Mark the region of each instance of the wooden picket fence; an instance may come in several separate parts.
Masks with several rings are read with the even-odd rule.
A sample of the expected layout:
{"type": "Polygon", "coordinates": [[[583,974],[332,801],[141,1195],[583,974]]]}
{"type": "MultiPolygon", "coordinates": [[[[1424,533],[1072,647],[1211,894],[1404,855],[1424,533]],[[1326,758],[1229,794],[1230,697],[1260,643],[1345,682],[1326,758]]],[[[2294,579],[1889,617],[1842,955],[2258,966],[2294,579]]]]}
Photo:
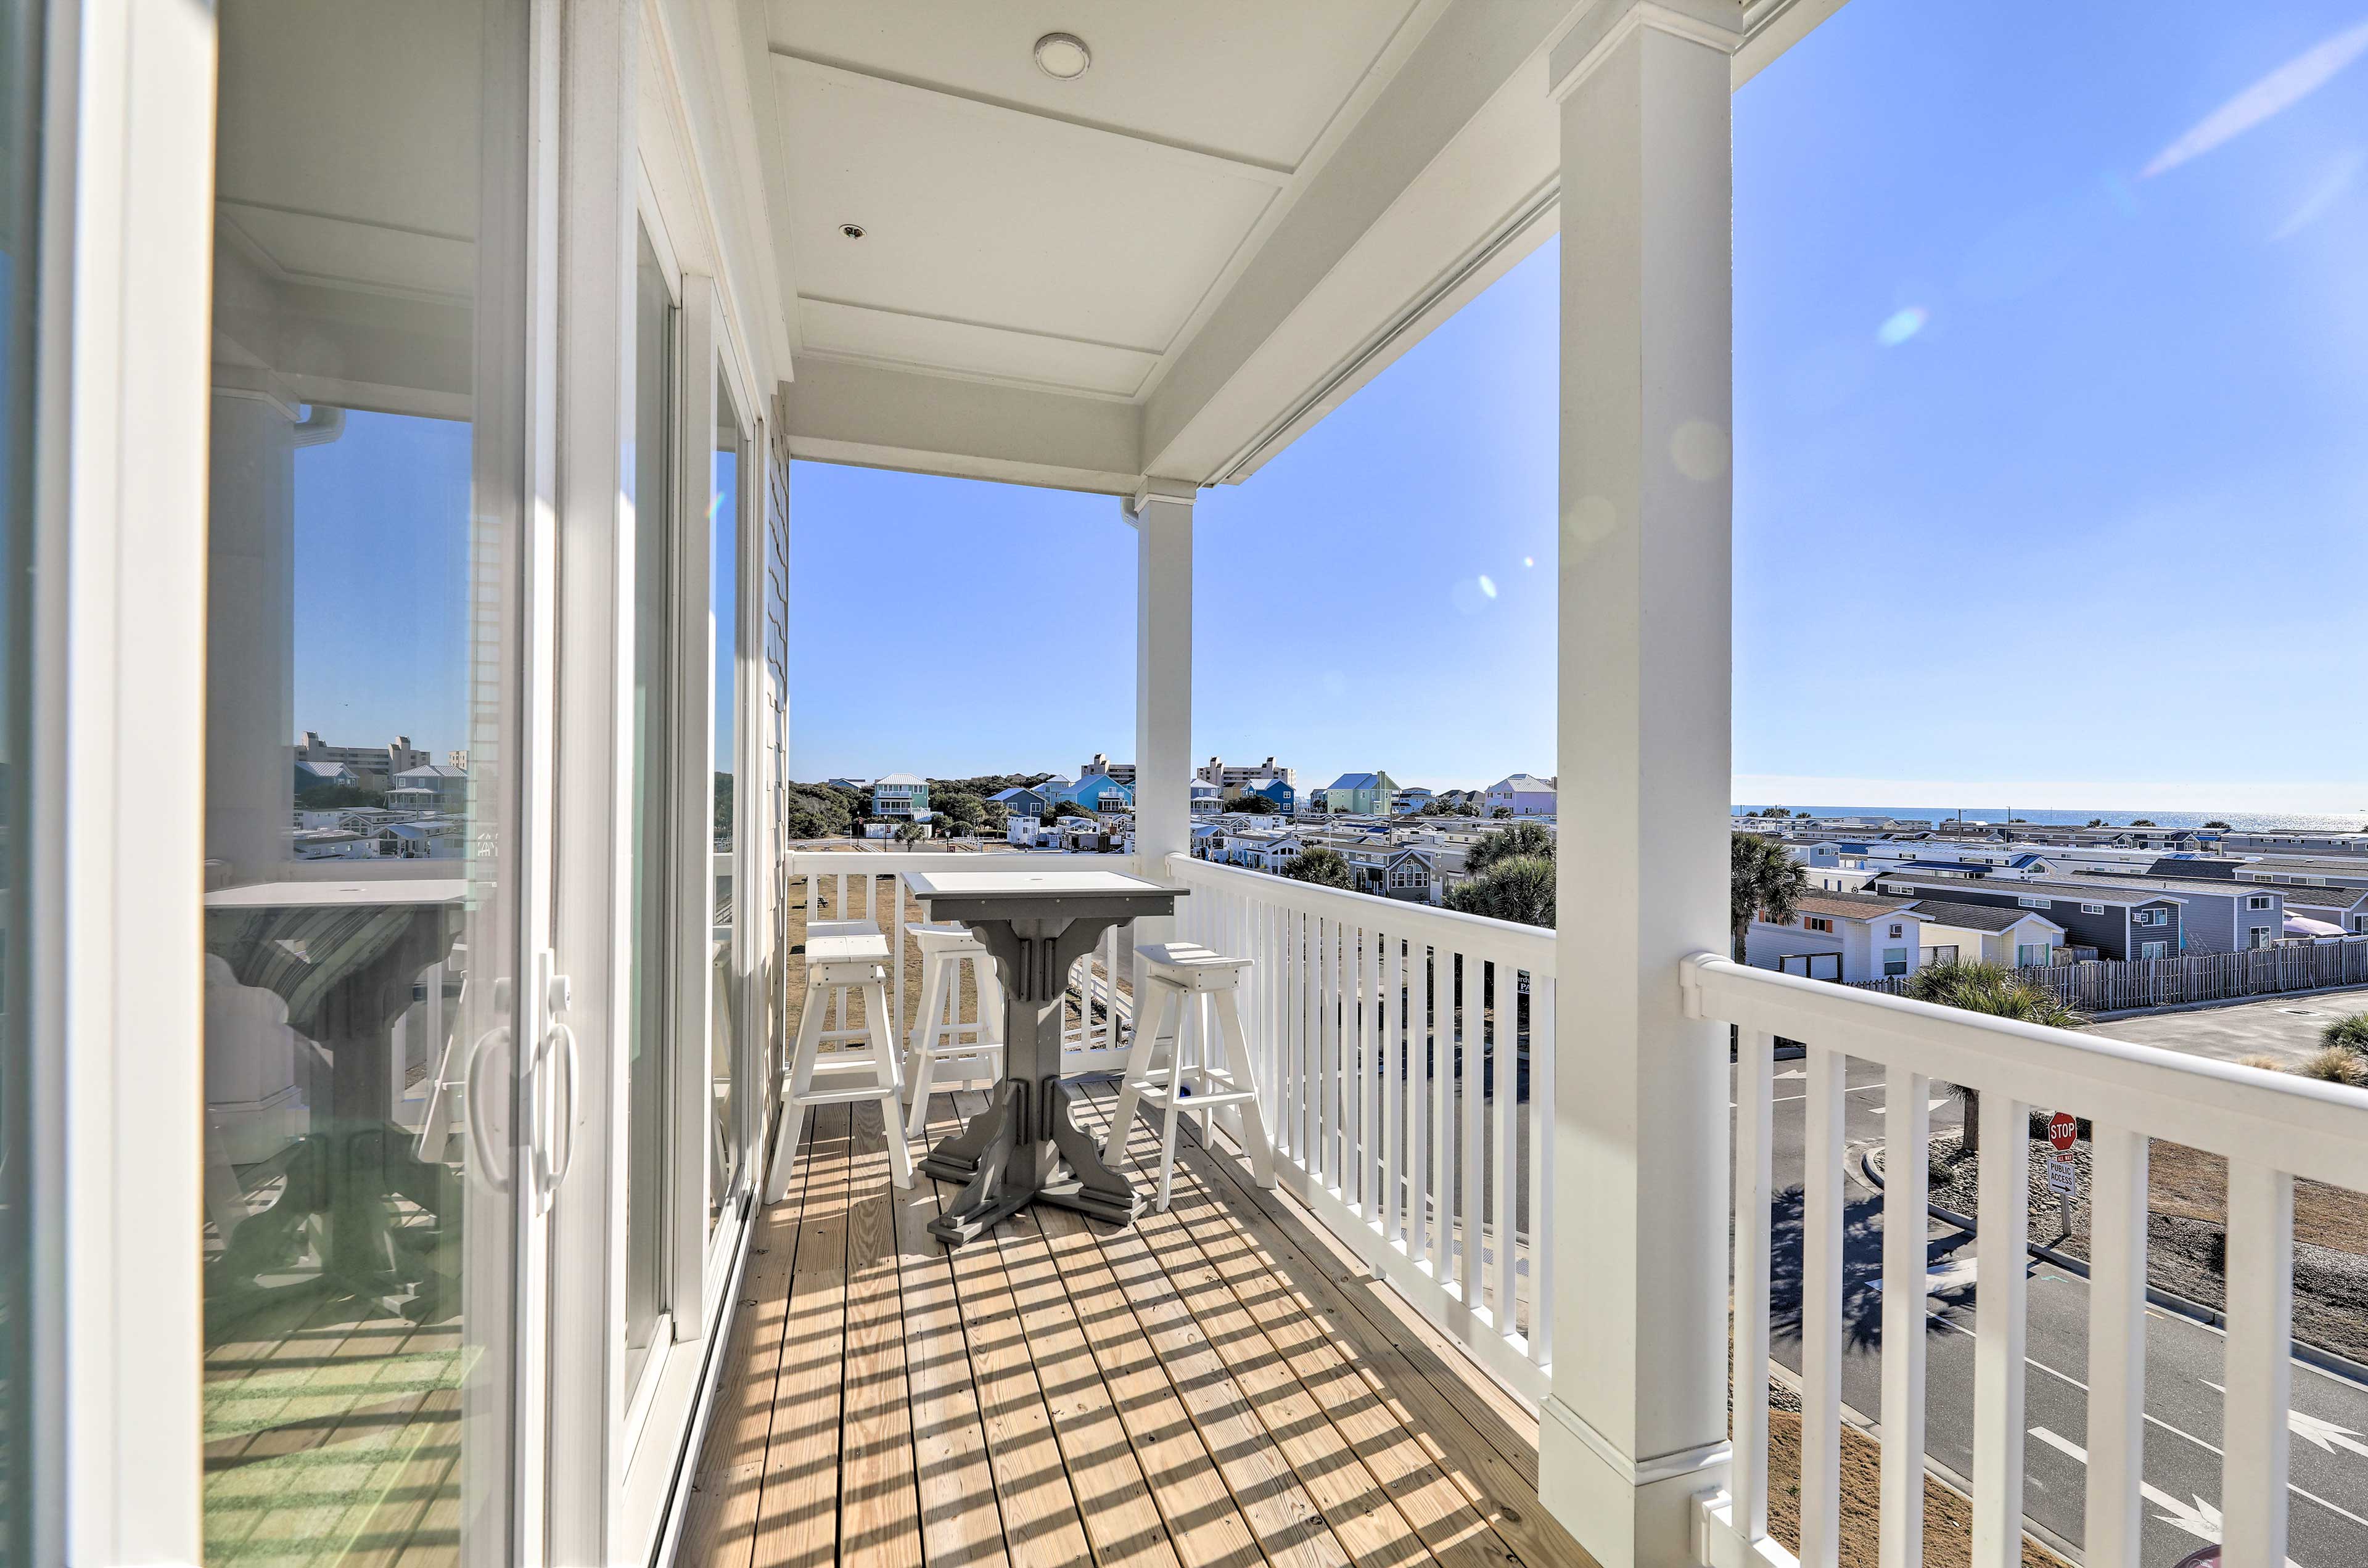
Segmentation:
{"type": "MultiPolygon", "coordinates": [[[[2020,977],[2050,986],[2068,1006],[2090,1014],[2194,1004],[2350,985],[2368,985],[2368,935],[2324,942],[2290,944],[2255,951],[2195,954],[2163,960],[2103,960],[2018,969],[2020,977]]],[[[1906,979],[1889,978],[1853,984],[1893,996],[1907,994],[1906,979]]]]}

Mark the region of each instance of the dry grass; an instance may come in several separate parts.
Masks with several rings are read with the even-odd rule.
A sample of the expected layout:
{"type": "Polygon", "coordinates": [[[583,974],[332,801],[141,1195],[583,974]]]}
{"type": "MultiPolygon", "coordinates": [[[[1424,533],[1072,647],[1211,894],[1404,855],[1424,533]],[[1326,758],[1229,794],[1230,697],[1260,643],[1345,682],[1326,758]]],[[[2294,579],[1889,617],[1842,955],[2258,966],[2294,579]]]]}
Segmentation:
{"type": "MultiPolygon", "coordinates": [[[[1853,1427],[1842,1428],[1841,1484],[1842,1515],[1839,1562],[1841,1568],[1878,1568],[1880,1454],[1878,1444],[1853,1427]]],[[[1795,1553],[1799,1546],[1798,1489],[1801,1418],[1796,1413],[1772,1409],[1770,1415],[1770,1534],[1795,1553]]],[[[1929,1473],[1925,1480],[1924,1562],[1930,1568],[1972,1568],[1970,1503],[1929,1473]]],[[[2070,1568],[2066,1561],[2026,1536],[2022,1549],[2023,1568],[2070,1568]]]]}
{"type": "MultiPolygon", "coordinates": [[[[2224,1225],[2226,1218],[2226,1165],[2222,1157],[2159,1140],[2151,1142],[2148,1204],[2154,1211],[2224,1225]]],[[[2295,1184],[2294,1239],[2347,1253],[2368,1256],[2368,1195],[2303,1179],[2295,1184]]]]}

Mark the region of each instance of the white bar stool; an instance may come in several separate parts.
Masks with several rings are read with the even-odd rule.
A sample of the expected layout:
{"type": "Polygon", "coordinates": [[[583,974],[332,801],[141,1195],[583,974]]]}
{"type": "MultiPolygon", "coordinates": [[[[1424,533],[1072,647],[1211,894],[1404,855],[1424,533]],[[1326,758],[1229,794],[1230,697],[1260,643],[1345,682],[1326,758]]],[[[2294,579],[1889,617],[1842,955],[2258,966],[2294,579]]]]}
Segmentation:
{"type": "Polygon", "coordinates": [[[807,1107],[877,1099],[882,1107],[894,1185],[909,1189],[913,1174],[901,1120],[902,1074],[883,981],[888,952],[886,939],[871,922],[824,922],[810,930],[805,950],[808,971],[799,1031],[793,1045],[782,1114],[775,1131],[766,1201],[778,1202],[785,1194],[807,1107]],[[842,1027],[848,1016],[847,998],[860,993],[866,1007],[863,1028],[825,1028],[825,1012],[835,1005],[842,1027]],[[832,1075],[867,1074],[869,1081],[816,1089],[816,1073],[832,1075]],[[862,1040],[862,1049],[824,1049],[862,1040]]]}
{"type": "Polygon", "coordinates": [[[920,1137],[927,1124],[928,1104],[941,1064],[962,1064],[965,1070],[952,1075],[951,1081],[965,1084],[998,1079],[1003,1074],[1003,999],[994,963],[984,945],[968,927],[958,924],[907,924],[922,959],[921,1007],[907,1043],[905,1068],[909,1081],[907,1136],[920,1137]],[[977,1019],[966,1022],[962,1018],[961,985],[965,965],[971,970],[977,1006],[977,1019]]]}
{"type": "Polygon", "coordinates": [[[1249,1153],[1255,1179],[1261,1187],[1274,1187],[1273,1153],[1258,1100],[1250,1054],[1235,998],[1239,981],[1252,960],[1227,957],[1195,944],[1180,942],[1138,946],[1146,996],[1138,1000],[1139,1014],[1117,1110],[1102,1153],[1105,1163],[1118,1168],[1138,1104],[1165,1111],[1156,1210],[1169,1208],[1178,1112],[1200,1117],[1202,1142],[1208,1142],[1210,1114],[1226,1110],[1232,1132],[1249,1153]]]}

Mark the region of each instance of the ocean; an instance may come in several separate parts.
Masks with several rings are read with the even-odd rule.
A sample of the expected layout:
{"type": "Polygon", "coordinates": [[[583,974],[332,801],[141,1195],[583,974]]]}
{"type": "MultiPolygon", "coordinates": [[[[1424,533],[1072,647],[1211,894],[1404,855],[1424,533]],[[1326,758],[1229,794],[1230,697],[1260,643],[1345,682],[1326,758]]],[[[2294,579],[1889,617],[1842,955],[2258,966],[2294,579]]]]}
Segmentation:
{"type": "MultiPolygon", "coordinates": [[[[2165,828],[2195,828],[2213,821],[2226,822],[2233,832],[2368,832],[2368,812],[2353,814],[2210,812],[2107,809],[2056,811],[2015,807],[2012,815],[2034,824],[2081,826],[2097,818],[2112,826],[2127,826],[2141,817],[2165,828]]],[[[1957,808],[1850,805],[1846,806],[1802,805],[1789,802],[1773,802],[1789,806],[1797,813],[1815,817],[1876,816],[1930,821],[1955,817],[1957,808]]],[[[2007,822],[2009,807],[1968,805],[1963,809],[1967,819],[2000,824],[2007,822]]],[[[1761,808],[1759,802],[1734,805],[1735,816],[1761,808]]]]}

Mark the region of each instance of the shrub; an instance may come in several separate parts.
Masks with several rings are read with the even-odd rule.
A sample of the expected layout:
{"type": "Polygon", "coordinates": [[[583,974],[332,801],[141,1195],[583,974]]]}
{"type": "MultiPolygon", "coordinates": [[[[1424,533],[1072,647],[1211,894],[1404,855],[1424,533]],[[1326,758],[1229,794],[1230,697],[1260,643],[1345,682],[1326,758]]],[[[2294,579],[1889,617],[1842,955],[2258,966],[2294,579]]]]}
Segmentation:
{"type": "Polygon", "coordinates": [[[2321,1030],[2321,1041],[2325,1047],[2344,1049],[2368,1056],[2368,1011],[2362,1011],[2330,1022],[2321,1030]]]}
{"type": "Polygon", "coordinates": [[[2297,1074],[2309,1078],[2357,1087],[2368,1087],[2368,1054],[2339,1045],[2329,1045],[2317,1051],[2294,1070],[2297,1074]]]}

